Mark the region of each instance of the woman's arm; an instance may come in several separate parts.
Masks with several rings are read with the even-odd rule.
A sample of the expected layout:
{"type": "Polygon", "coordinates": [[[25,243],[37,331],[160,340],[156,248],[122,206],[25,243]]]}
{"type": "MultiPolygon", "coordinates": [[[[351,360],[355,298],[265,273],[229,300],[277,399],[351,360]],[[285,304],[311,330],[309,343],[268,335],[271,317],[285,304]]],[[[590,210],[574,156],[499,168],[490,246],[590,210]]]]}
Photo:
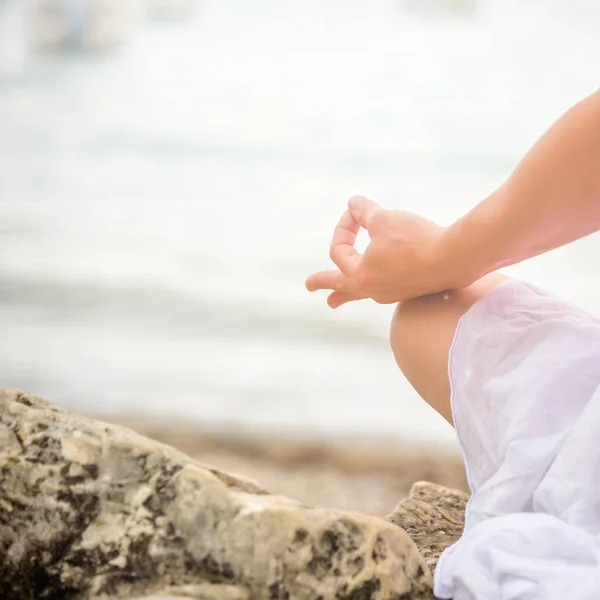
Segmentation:
{"type": "Polygon", "coordinates": [[[579,239],[600,229],[600,91],[579,103],[562,117],[536,144],[524,158],[509,178],[497,191],[443,232],[444,243],[454,270],[464,264],[469,271],[469,279],[475,279],[499,268],[516,263],[579,239]]]}
{"type": "Polygon", "coordinates": [[[333,289],[327,302],[334,308],[352,300],[370,298],[383,303],[395,302],[456,287],[466,287],[484,275],[497,269],[532,257],[580,238],[600,229],[600,91],[579,103],[554,124],[529,152],[504,184],[494,193],[451,226],[444,229],[415,214],[384,209],[372,201],[361,197],[352,198],[334,233],[330,255],[338,269],[318,272],[308,278],[306,283],[308,290],[333,289]],[[371,242],[363,254],[358,254],[353,246],[359,227],[367,228],[371,242]]]}

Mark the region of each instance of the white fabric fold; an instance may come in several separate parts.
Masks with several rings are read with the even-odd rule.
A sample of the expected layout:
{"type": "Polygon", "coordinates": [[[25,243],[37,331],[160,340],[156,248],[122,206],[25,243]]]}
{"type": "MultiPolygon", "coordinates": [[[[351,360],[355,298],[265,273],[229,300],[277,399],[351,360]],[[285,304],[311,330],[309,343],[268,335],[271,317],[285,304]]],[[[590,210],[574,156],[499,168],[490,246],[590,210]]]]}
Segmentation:
{"type": "Polygon", "coordinates": [[[459,323],[448,361],[454,421],[464,458],[472,494],[466,513],[465,531],[460,540],[441,555],[434,577],[436,597],[460,600],[583,600],[600,598],[600,320],[576,306],[525,283],[511,279],[492,290],[468,310],[459,323]]]}

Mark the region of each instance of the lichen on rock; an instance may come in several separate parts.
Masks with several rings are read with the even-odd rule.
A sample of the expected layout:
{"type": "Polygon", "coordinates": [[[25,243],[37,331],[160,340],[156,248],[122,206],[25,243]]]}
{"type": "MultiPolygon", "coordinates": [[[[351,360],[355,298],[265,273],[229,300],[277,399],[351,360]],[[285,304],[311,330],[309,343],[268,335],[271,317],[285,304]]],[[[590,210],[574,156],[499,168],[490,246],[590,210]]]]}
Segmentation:
{"type": "Polygon", "coordinates": [[[330,600],[407,600],[431,597],[431,573],[412,540],[403,530],[379,518],[349,512],[311,508],[284,497],[272,495],[255,482],[206,467],[171,448],[138,435],[128,429],[73,414],[35,396],[12,390],[0,390],[0,585],[4,600],[81,600],[161,596],[229,600],[330,600]]]}

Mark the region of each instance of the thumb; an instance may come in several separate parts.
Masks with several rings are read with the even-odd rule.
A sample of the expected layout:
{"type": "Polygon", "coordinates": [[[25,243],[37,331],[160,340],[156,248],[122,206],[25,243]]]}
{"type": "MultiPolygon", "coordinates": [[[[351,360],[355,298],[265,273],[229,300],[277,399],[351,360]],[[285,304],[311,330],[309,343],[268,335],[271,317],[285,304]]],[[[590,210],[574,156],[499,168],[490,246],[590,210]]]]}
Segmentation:
{"type": "Polygon", "coordinates": [[[362,227],[368,230],[369,229],[369,225],[374,215],[378,212],[382,210],[381,206],[375,202],[362,196],[353,196],[348,203],[349,212],[350,212],[354,220],[362,227]]]}

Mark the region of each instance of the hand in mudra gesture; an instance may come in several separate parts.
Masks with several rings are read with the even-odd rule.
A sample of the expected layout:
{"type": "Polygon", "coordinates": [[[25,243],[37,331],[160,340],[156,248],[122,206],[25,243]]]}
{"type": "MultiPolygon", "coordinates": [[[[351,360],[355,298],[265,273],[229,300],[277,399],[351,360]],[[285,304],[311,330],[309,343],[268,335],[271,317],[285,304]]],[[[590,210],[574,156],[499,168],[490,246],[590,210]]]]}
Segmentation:
{"type": "Polygon", "coordinates": [[[436,224],[416,214],[395,210],[386,210],[371,200],[358,196],[350,199],[348,207],[335,228],[330,250],[330,258],[338,268],[314,273],[305,282],[309,292],[324,289],[332,291],[327,300],[329,307],[335,308],[354,300],[369,298],[383,304],[396,302],[456,287],[451,280],[444,255],[443,228],[436,224]],[[354,245],[360,227],[366,228],[371,241],[363,254],[359,254],[354,245]]]}

